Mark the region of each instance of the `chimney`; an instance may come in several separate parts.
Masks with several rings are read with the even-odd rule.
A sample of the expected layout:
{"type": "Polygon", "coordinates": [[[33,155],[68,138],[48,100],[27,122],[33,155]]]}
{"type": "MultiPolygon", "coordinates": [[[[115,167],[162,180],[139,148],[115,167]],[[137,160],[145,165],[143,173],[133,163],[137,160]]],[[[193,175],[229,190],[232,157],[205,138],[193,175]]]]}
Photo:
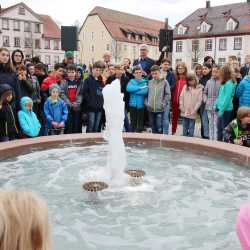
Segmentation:
{"type": "MultiPolygon", "coordinates": [[[[169,30],[168,29],[168,18],[165,18],[165,29],[169,30]]],[[[250,1],[250,0],[249,0],[249,1],[250,1]]]]}
{"type": "MultiPolygon", "coordinates": [[[[206,8],[210,8],[211,6],[211,5],[210,1],[206,1],[206,8]]],[[[250,1],[250,0],[246,0],[249,1],[250,1]]]]}

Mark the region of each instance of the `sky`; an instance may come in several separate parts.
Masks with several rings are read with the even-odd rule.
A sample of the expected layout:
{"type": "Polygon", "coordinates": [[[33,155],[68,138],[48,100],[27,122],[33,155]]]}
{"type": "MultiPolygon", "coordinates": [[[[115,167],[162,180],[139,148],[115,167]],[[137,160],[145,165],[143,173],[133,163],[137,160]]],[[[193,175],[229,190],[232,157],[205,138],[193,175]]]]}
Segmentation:
{"type": "MultiPolygon", "coordinates": [[[[96,6],[100,6],[117,10],[155,19],[164,21],[167,16],[169,19],[169,23],[172,27],[198,8],[203,8],[206,4],[206,0],[66,0],[19,0],[0,0],[0,4],[4,8],[22,1],[37,13],[42,14],[47,14],[51,16],[61,25],[74,25],[76,21],[79,21],[81,25],[90,11],[96,6]]],[[[211,6],[241,2],[247,0],[211,0],[211,6]]]]}

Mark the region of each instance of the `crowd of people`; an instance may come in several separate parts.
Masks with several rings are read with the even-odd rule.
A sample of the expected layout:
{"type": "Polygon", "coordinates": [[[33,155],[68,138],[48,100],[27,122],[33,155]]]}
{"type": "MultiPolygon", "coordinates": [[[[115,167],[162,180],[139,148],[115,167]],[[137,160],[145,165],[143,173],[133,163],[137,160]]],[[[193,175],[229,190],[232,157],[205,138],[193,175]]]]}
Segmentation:
{"type": "Polygon", "coordinates": [[[226,65],[221,67],[216,65],[212,57],[206,55],[203,65],[196,65],[193,73],[188,71],[185,61],[177,63],[176,68],[172,69],[170,60],[166,59],[163,52],[157,62],[148,57],[148,45],[141,45],[139,58],[132,63],[129,58],[124,58],[122,64],[113,64],[111,55],[108,51],[103,56],[103,60],[96,62],[88,67],[74,64],[73,52],[67,52],[64,61],[55,65],[53,71],[48,72],[47,68],[37,57],[25,61],[22,50],[15,50],[12,54],[5,48],[0,48],[0,141],[7,141],[22,138],[30,138],[38,136],[77,133],[82,133],[85,125],[87,133],[101,132],[105,127],[105,113],[103,109],[104,102],[102,92],[103,88],[116,79],[120,79],[121,91],[124,97],[125,107],[124,131],[141,133],[150,129],[152,133],[163,134],[170,134],[170,124],[172,136],[176,134],[177,128],[182,122],[183,136],[194,137],[196,121],[200,119],[201,129],[201,138],[222,141],[250,147],[250,56],[246,57],[245,65],[241,66],[235,56],[230,56],[226,65]]]}

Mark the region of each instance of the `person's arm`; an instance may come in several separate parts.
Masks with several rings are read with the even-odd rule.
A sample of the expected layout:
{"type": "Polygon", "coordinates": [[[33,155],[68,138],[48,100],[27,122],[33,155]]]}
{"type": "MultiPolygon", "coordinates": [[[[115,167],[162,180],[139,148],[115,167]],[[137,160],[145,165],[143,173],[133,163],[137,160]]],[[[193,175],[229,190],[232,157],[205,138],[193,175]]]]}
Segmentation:
{"type": "Polygon", "coordinates": [[[229,84],[225,83],[224,90],[225,90],[224,92],[225,94],[221,108],[219,111],[219,116],[222,116],[224,113],[229,104],[232,99],[234,90],[235,90],[235,88],[234,84],[229,84]]]}
{"type": "Polygon", "coordinates": [[[51,124],[52,124],[53,120],[53,118],[50,113],[49,110],[49,103],[47,100],[44,105],[44,113],[47,121],[51,124]]]}
{"type": "Polygon", "coordinates": [[[67,95],[67,87],[66,80],[62,80],[60,84],[61,88],[61,91],[60,96],[65,103],[70,107],[71,107],[73,106],[69,99],[67,95]]]}
{"type": "Polygon", "coordinates": [[[168,80],[171,91],[173,91],[175,87],[176,81],[175,82],[175,77],[173,73],[169,71],[167,75],[167,80],[168,80]]]}
{"type": "Polygon", "coordinates": [[[223,141],[228,143],[232,143],[233,144],[235,139],[237,139],[234,132],[232,125],[232,123],[230,123],[223,131],[223,141]]]}
{"type": "Polygon", "coordinates": [[[66,120],[67,122],[68,114],[68,109],[66,104],[63,100],[62,103],[62,118],[61,123],[62,121],[65,125],[66,120]]]}
{"type": "Polygon", "coordinates": [[[44,79],[41,85],[41,90],[46,91],[49,89],[50,81],[50,80],[48,77],[44,79]]]}
{"type": "Polygon", "coordinates": [[[171,99],[171,92],[170,87],[168,81],[166,81],[166,83],[164,91],[163,103],[166,105],[166,104],[170,103],[171,99]]]}
{"type": "Polygon", "coordinates": [[[136,95],[147,95],[148,93],[148,88],[147,83],[145,86],[141,87],[140,86],[140,90],[136,92],[136,95]]]}
{"type": "Polygon", "coordinates": [[[239,99],[242,95],[244,91],[244,80],[245,82],[244,78],[239,84],[236,90],[236,94],[239,99]]]}
{"type": "Polygon", "coordinates": [[[19,111],[18,114],[18,119],[20,126],[22,130],[25,135],[30,135],[31,133],[32,132],[30,127],[23,115],[22,116],[23,111],[19,111]]]}
{"type": "Polygon", "coordinates": [[[184,105],[184,95],[185,87],[184,87],[180,95],[179,100],[179,109],[182,110],[180,111],[184,113],[185,112],[184,105]]]}
{"type": "Polygon", "coordinates": [[[130,92],[131,93],[140,91],[141,88],[138,86],[132,83],[132,81],[129,81],[128,85],[127,86],[127,92],[130,92]]]}

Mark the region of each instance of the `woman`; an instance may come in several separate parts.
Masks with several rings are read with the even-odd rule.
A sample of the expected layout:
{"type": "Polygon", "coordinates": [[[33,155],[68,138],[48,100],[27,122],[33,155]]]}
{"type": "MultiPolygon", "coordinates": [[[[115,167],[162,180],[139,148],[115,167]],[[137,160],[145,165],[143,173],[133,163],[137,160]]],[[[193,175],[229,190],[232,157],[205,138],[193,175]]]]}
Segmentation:
{"type": "Polygon", "coordinates": [[[18,83],[17,77],[14,71],[13,70],[10,59],[10,53],[8,49],[4,48],[0,48],[0,85],[3,84],[7,84],[11,86],[14,91],[15,107],[15,108],[19,109],[20,105],[19,103],[20,97],[20,89],[18,83]]]}
{"type": "Polygon", "coordinates": [[[175,134],[177,129],[178,121],[180,115],[179,104],[179,99],[182,91],[184,87],[187,83],[187,67],[185,63],[183,62],[181,62],[176,65],[175,75],[176,83],[175,87],[173,91],[172,104],[172,132],[173,136],[175,134]]]}
{"type": "Polygon", "coordinates": [[[195,67],[195,75],[199,81],[202,77],[204,75],[202,74],[203,68],[204,67],[200,64],[197,64],[195,67]]]}
{"type": "Polygon", "coordinates": [[[52,250],[50,228],[49,226],[48,211],[46,203],[39,197],[35,194],[31,192],[17,191],[10,191],[2,190],[0,193],[0,219],[1,223],[0,228],[0,249],[5,250],[9,249],[14,250],[52,250]]]}
{"type": "Polygon", "coordinates": [[[235,93],[235,88],[236,86],[234,73],[229,65],[227,65],[220,69],[219,74],[221,85],[218,98],[216,99],[215,106],[216,111],[218,115],[218,121],[217,125],[218,133],[218,140],[222,142],[223,136],[223,131],[226,126],[232,121],[233,115],[233,100],[235,93]]]}
{"type": "Polygon", "coordinates": [[[24,63],[24,55],[22,51],[18,49],[13,51],[11,56],[12,62],[14,69],[15,71],[16,69],[16,68],[24,63]]]}

